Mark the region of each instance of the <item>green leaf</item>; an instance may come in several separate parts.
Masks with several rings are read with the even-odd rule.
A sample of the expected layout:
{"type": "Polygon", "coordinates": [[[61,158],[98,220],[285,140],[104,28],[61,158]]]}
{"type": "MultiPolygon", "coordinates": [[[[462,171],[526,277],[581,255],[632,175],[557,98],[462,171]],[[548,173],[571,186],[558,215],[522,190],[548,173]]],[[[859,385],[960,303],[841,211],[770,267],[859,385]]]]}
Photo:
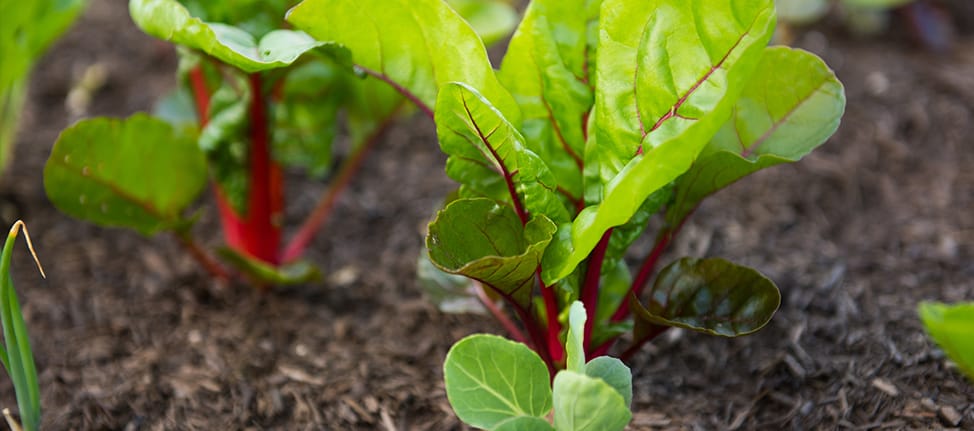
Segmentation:
{"type": "Polygon", "coordinates": [[[548,164],[563,189],[576,201],[582,200],[582,159],[585,142],[584,132],[585,120],[595,100],[588,78],[586,61],[589,22],[598,19],[581,12],[591,0],[538,0],[530,3],[524,18],[510,44],[499,74],[501,81],[514,96],[521,108],[524,119],[520,128],[527,139],[527,146],[548,164]]]}
{"type": "Polygon", "coordinates": [[[447,395],[450,403],[459,418],[466,423],[475,427],[490,429],[502,425],[505,421],[522,416],[543,417],[552,409],[552,399],[548,369],[539,356],[525,345],[491,335],[477,334],[462,339],[452,347],[447,355],[444,366],[444,376],[447,395]]]}
{"type": "Polygon", "coordinates": [[[559,431],[608,431],[623,430],[629,422],[632,415],[623,396],[601,378],[594,378],[578,372],[563,370],[556,375],[553,386],[554,418],[554,427],[559,431]]]}
{"type": "Polygon", "coordinates": [[[301,260],[278,266],[272,265],[228,247],[224,247],[217,250],[221,258],[226,262],[254,281],[269,286],[278,286],[302,284],[320,280],[321,276],[320,270],[309,262],[301,260]]]}
{"type": "Polygon", "coordinates": [[[524,225],[510,207],[499,205],[488,199],[478,198],[456,200],[438,213],[436,219],[430,224],[426,242],[430,257],[435,265],[446,272],[463,275],[482,282],[526,309],[530,304],[536,269],[555,229],[554,224],[543,215],[536,215],[524,225]]]}
{"type": "Polygon", "coordinates": [[[764,168],[779,164],[797,161],[826,141],[837,129],[846,104],[843,86],[823,61],[811,53],[785,47],[767,48],[758,69],[751,79],[734,108],[730,119],[702,152],[689,171],[677,180],[675,202],[667,209],[667,221],[672,226],[677,226],[706,197],[745,176],[764,168]]]}
{"type": "Polygon", "coordinates": [[[297,28],[307,32],[318,40],[335,42],[344,46],[352,52],[355,64],[371,75],[394,84],[407,92],[427,112],[432,113],[440,86],[449,82],[463,82],[477,89],[513,124],[520,124],[520,114],[514,99],[499,83],[489,62],[483,42],[466,21],[443,0],[304,0],[288,12],[287,20],[297,28]]]}
{"type": "Polygon", "coordinates": [[[584,373],[589,376],[601,379],[618,392],[623,398],[628,408],[631,404],[632,398],[632,377],[631,370],[619,359],[607,356],[603,356],[592,359],[585,366],[584,373]]]}
{"type": "Polygon", "coordinates": [[[275,30],[263,35],[259,41],[250,33],[242,29],[225,24],[212,22],[205,22],[191,15],[188,9],[175,0],[130,0],[129,7],[132,18],[143,31],[158,38],[202,51],[220,61],[249,73],[257,72],[289,66],[305,53],[326,44],[314,39],[303,32],[290,30],[275,30]]]}
{"type": "Polygon", "coordinates": [[[69,215],[101,225],[129,227],[147,235],[180,223],[180,212],[193,201],[203,188],[206,180],[206,164],[203,154],[196,145],[194,137],[176,130],[164,121],[141,114],[137,114],[124,120],[97,118],[82,121],[62,132],[44,168],[44,184],[48,197],[55,206],[69,215]]]}
{"type": "Polygon", "coordinates": [[[466,277],[448,273],[436,267],[431,261],[427,253],[420,253],[417,264],[417,278],[427,300],[432,303],[441,311],[445,313],[485,313],[486,311],[476,297],[473,289],[477,289],[473,281],[466,277]]]}
{"type": "Polygon", "coordinates": [[[557,182],[540,157],[524,147],[524,139],[511,123],[472,87],[461,83],[449,83],[444,85],[439,94],[435,119],[441,148],[449,156],[446,172],[467,189],[466,195],[479,195],[510,203],[517,208],[523,204],[528,214],[546,216],[556,223],[567,223],[571,217],[557,194],[557,182]],[[513,202],[512,191],[516,193],[518,201],[513,202]]]}
{"type": "Polygon", "coordinates": [[[279,103],[271,104],[273,121],[272,134],[274,159],[284,165],[305,168],[312,176],[323,177],[329,170],[332,163],[332,146],[337,133],[338,112],[348,95],[346,89],[350,87],[349,82],[353,79],[335,65],[325,61],[317,61],[297,66],[289,71],[280,88],[279,103]]]}
{"type": "Polygon", "coordinates": [[[469,24],[482,39],[485,45],[492,45],[510,34],[518,22],[518,14],[511,5],[502,0],[447,0],[448,4],[462,16],[466,19],[469,24]]]}
{"type": "Polygon", "coordinates": [[[3,343],[0,347],[0,361],[12,381],[21,418],[25,431],[36,431],[40,423],[41,408],[37,373],[30,342],[23,316],[13,284],[10,270],[14,244],[19,231],[24,224],[18,220],[9,231],[0,256],[0,323],[2,327],[3,343]]]}
{"type": "Polygon", "coordinates": [[[496,425],[491,431],[555,431],[551,424],[546,420],[542,418],[529,416],[521,416],[504,421],[496,425]]]}
{"type": "Polygon", "coordinates": [[[581,373],[584,372],[586,360],[584,346],[584,329],[586,321],[586,311],[583,304],[579,301],[574,301],[571,305],[569,311],[569,326],[565,342],[567,358],[566,363],[566,369],[572,371],[581,373]]]}
{"type": "Polygon", "coordinates": [[[955,362],[969,379],[974,383],[974,302],[970,302],[951,305],[938,303],[924,302],[919,305],[919,313],[925,328],[930,335],[947,354],[949,358],[955,362]]]}
{"type": "Polygon", "coordinates": [[[219,1],[207,0],[179,0],[190,12],[194,16],[209,22],[218,22],[236,26],[256,36],[261,36],[273,30],[281,27],[286,10],[296,2],[295,0],[223,0],[219,1]]]}
{"type": "Polygon", "coordinates": [[[750,334],[762,328],[772,318],[780,303],[780,294],[773,282],[755,270],[716,258],[708,259],[682,258],[663,269],[652,287],[648,304],[644,307],[636,297],[632,302],[635,320],[635,339],[640,340],[661,326],[674,326],[719,336],[732,337],[750,334]]]}
{"type": "Polygon", "coordinates": [[[586,201],[593,203],[577,216],[566,241],[556,241],[545,258],[543,278],[549,285],[566,276],[590,253],[606,230],[626,223],[648,197],[686,171],[699,152],[728,117],[734,102],[758,63],[772,33],[775,19],[773,1],[729,2],[718,0],[657,0],[649,2],[631,2],[623,0],[604,0],[601,9],[594,130],[585,149],[586,201]]]}

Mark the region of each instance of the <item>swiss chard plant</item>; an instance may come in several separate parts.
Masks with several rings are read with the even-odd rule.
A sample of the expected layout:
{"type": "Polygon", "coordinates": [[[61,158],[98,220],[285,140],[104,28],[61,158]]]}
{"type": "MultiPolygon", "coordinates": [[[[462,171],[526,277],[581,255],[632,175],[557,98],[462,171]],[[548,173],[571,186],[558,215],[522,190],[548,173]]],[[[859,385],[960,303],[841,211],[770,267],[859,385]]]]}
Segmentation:
{"type": "Polygon", "coordinates": [[[10,429],[17,430],[36,431],[40,426],[41,411],[39,390],[36,367],[25,323],[13,284],[11,273],[11,266],[14,244],[19,233],[22,229],[29,249],[42,276],[44,272],[38,260],[25,225],[22,221],[17,221],[12,226],[5,241],[0,257],[0,326],[3,342],[0,346],[0,362],[12,381],[20,417],[19,424],[5,407],[3,412],[10,429]]]}
{"type": "Polygon", "coordinates": [[[0,54],[3,58],[0,62],[0,173],[9,162],[12,151],[14,137],[27,88],[27,79],[33,65],[54,41],[68,28],[84,7],[85,0],[36,0],[32,1],[0,0],[0,17],[4,17],[0,26],[0,54]]]}
{"type": "Polygon", "coordinates": [[[974,383],[974,302],[951,304],[925,302],[920,304],[919,309],[920,317],[928,333],[932,338],[958,366],[971,382],[974,383]]]}
{"type": "Polygon", "coordinates": [[[568,318],[569,325],[565,339],[566,367],[556,373],[552,380],[544,361],[526,345],[492,335],[478,334],[467,337],[455,344],[447,355],[444,366],[445,385],[449,401],[459,418],[469,425],[492,431],[612,431],[624,429],[631,419],[632,379],[630,369],[618,359],[604,356],[587,361],[584,352],[582,335],[585,327],[586,313],[582,304],[577,301],[570,306],[568,318]]]}
{"type": "MultiPolygon", "coordinates": [[[[138,114],[123,120],[103,118],[86,119],[61,133],[44,170],[45,189],[52,202],[65,213],[102,225],[129,227],[149,236],[161,231],[171,231],[212,274],[225,278],[241,273],[261,285],[301,282],[315,275],[314,268],[298,259],[329,215],[341,191],[346,187],[381,133],[399,113],[405,112],[405,98],[380,81],[362,79],[363,72],[351,68],[346,50],[314,39],[302,31],[285,28],[284,13],[295,1],[130,0],[131,18],[146,33],[177,45],[179,54],[179,89],[160,103],[155,116],[138,114]],[[283,225],[285,204],[284,169],[302,170],[315,178],[331,178],[315,207],[285,243],[283,225]],[[222,262],[201,246],[190,230],[196,216],[186,210],[209,182],[217,205],[226,247],[219,249],[222,262]],[[338,120],[343,117],[348,143],[345,157],[336,163],[338,120]]],[[[496,39],[506,35],[516,22],[516,14],[510,6],[495,0],[453,1],[486,37],[496,39]]]]}
{"type": "Polygon", "coordinates": [[[439,269],[475,280],[483,289],[482,300],[517,340],[531,346],[552,371],[566,367],[564,340],[569,305],[579,300],[588,312],[582,335],[584,357],[602,357],[628,332],[633,333],[623,357],[673,326],[731,338],[756,331],[769,320],[781,301],[775,284],[755,270],[716,258],[682,257],[659,269],[661,256],[703,199],[759,169],[796,161],[826,140],[837,128],[845,103],[843,87],[823,61],[811,53],[785,47],[768,47],[777,17],[773,0],[734,2],[711,0],[536,0],[530,3],[498,71],[494,70],[476,33],[441,0],[305,0],[289,11],[288,22],[319,40],[347,47],[356,67],[400,90],[435,121],[441,149],[449,156],[445,171],[462,186],[430,225],[427,240],[430,258],[439,269]],[[630,268],[627,251],[636,239],[644,235],[654,215],[661,220],[652,249],[630,268]]]}

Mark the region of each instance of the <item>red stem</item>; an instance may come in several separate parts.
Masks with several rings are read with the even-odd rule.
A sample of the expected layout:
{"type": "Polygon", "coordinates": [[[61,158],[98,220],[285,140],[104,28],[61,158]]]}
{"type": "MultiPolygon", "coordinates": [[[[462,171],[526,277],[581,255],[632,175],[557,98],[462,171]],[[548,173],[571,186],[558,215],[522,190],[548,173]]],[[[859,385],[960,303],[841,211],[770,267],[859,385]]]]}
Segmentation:
{"type": "Polygon", "coordinates": [[[203,71],[202,66],[195,66],[189,73],[189,79],[193,92],[201,130],[207,125],[209,119],[208,117],[210,101],[210,96],[203,71]]]}
{"type": "Polygon", "coordinates": [[[475,290],[478,298],[484,306],[499,322],[512,337],[517,341],[527,345],[532,344],[520,329],[514,323],[497,305],[487,294],[482,284],[475,282],[475,290]]]}
{"type": "Polygon", "coordinates": [[[251,92],[250,121],[250,141],[249,157],[250,165],[246,215],[242,218],[229,203],[224,193],[217,184],[215,189],[225,236],[228,244],[231,248],[268,263],[275,265],[279,263],[278,248],[280,244],[280,222],[283,206],[283,185],[280,167],[271,159],[269,137],[269,124],[267,112],[267,102],[263,93],[261,76],[255,73],[249,76],[251,92]]]}
{"type": "Polygon", "coordinates": [[[541,277],[541,269],[539,268],[536,274],[545,307],[545,311],[547,320],[547,347],[552,363],[548,365],[552,367],[563,362],[565,354],[563,345],[560,338],[561,326],[558,317],[559,313],[557,299],[553,288],[545,285],[541,277]]]}
{"type": "Polygon", "coordinates": [[[586,310],[587,317],[584,329],[584,346],[588,347],[591,343],[592,331],[594,327],[598,302],[598,297],[601,271],[613,229],[612,227],[605,232],[589,258],[589,262],[584,282],[581,288],[580,298],[586,310]]]}
{"type": "Polygon", "coordinates": [[[300,257],[329,217],[340,195],[347,187],[360,169],[368,154],[394,119],[397,110],[385,119],[381,125],[360,145],[354,150],[343,164],[332,183],[327,188],[315,208],[308,216],[286,246],[282,256],[282,262],[290,262],[300,257]]]}
{"type": "Polygon", "coordinates": [[[653,248],[644,260],[637,275],[632,283],[630,291],[633,295],[627,295],[614,313],[611,318],[611,322],[619,322],[628,317],[630,312],[629,303],[630,299],[635,295],[636,299],[640,297],[654,270],[659,259],[669,244],[673,236],[674,232],[669,229],[664,229],[658,236],[653,248]]]}

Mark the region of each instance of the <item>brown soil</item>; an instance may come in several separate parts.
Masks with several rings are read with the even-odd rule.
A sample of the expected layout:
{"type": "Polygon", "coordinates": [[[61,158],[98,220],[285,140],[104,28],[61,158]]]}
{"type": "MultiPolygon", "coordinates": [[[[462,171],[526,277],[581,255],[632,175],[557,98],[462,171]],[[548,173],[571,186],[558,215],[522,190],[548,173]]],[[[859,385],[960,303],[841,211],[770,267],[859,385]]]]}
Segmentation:
{"type": "MultiPolygon", "coordinates": [[[[441,381],[440,365],[450,344],[467,333],[500,330],[488,317],[443,315],[423,300],[413,276],[426,222],[450,187],[429,121],[417,119],[398,125],[379,146],[345,196],[308,257],[325,269],[326,282],[260,294],[244,286],[222,286],[209,281],[169,237],[143,238],[127,231],[97,228],[59,214],[45,199],[41,177],[43,163],[58,132],[72,121],[64,107],[65,96],[90,65],[97,64],[109,71],[105,85],[95,92],[86,114],[123,116],[146,108],[173,84],[174,52],[142,34],[130,24],[124,2],[94,1],[80,23],[37,67],[13,165],[0,184],[5,204],[17,203],[50,277],[42,282],[25,253],[18,253],[14,270],[39,365],[46,429],[328,429],[437,430],[463,429],[450,412],[441,381]]],[[[849,105],[842,127],[832,141],[800,163],[760,173],[706,203],[695,216],[675,251],[698,255],[720,255],[761,269],[778,283],[784,295],[781,310],[768,327],[751,337],[724,339],[674,331],[635,357],[635,416],[631,429],[925,429],[947,427],[974,429],[974,389],[926,338],[914,310],[920,300],[974,300],[974,37],[962,34],[950,56],[929,55],[903,41],[857,40],[812,32],[798,38],[797,43],[822,54],[847,86],[849,105]]],[[[292,226],[321,190],[320,183],[290,189],[292,226]]],[[[209,201],[199,232],[208,243],[219,242],[209,201]]],[[[8,380],[0,377],[0,406],[15,406],[8,380]]]]}

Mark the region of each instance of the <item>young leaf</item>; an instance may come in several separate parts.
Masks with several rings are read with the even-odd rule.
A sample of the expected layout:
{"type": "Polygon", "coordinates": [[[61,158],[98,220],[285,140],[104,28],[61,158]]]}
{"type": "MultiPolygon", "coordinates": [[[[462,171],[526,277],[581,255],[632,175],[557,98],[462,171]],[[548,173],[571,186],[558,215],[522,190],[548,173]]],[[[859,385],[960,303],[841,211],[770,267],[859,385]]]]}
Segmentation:
{"type": "MultiPolygon", "coordinates": [[[[477,334],[465,338],[455,344],[447,355],[444,366],[444,376],[447,394],[450,403],[459,418],[466,423],[479,428],[493,429],[514,418],[526,416],[542,418],[552,409],[552,399],[548,369],[539,356],[525,345],[491,335],[477,334]]],[[[526,423],[537,421],[521,420],[526,423]]]]}
{"type": "Polygon", "coordinates": [[[586,312],[583,304],[579,301],[574,301],[571,306],[569,312],[569,329],[566,338],[566,352],[567,356],[566,369],[572,371],[580,373],[584,372],[586,360],[584,346],[584,329],[586,321],[586,312]]]}
{"type": "Polygon", "coordinates": [[[632,376],[631,371],[620,359],[607,356],[601,356],[591,360],[585,365],[584,374],[604,380],[610,386],[618,392],[623,398],[626,404],[627,408],[631,405],[632,395],[632,376]]]}
{"type": "Polygon", "coordinates": [[[648,197],[687,170],[698,153],[726,119],[747,78],[757,65],[774,27],[774,8],[772,0],[746,2],[663,0],[640,2],[604,0],[601,11],[594,130],[594,138],[587,143],[585,154],[586,182],[586,200],[597,203],[582,211],[576,218],[567,241],[557,241],[552,245],[551,258],[545,256],[543,280],[550,284],[569,274],[594,248],[606,230],[626,223],[648,197]]]}
{"type": "Polygon", "coordinates": [[[501,81],[514,96],[521,108],[524,118],[521,129],[527,139],[527,146],[546,161],[563,189],[574,201],[582,200],[582,158],[585,140],[584,123],[594,101],[588,78],[586,61],[588,22],[598,19],[581,12],[591,0],[538,0],[530,3],[523,19],[510,44],[499,74],[501,81]]]}
{"type": "Polygon", "coordinates": [[[47,194],[52,203],[65,213],[100,225],[129,227],[148,235],[180,223],[180,213],[200,192],[206,181],[206,167],[204,155],[197,146],[194,138],[174,129],[164,121],[141,114],[137,114],[124,120],[98,118],[81,121],[63,132],[54,146],[44,169],[44,183],[47,194]]]}
{"type": "Polygon", "coordinates": [[[949,358],[955,362],[969,379],[974,383],[974,302],[951,305],[936,303],[924,302],[919,305],[919,313],[925,328],[930,335],[947,354],[949,358]]]}
{"type": "Polygon", "coordinates": [[[487,57],[486,50],[480,38],[463,18],[442,0],[304,0],[288,12],[287,21],[321,41],[332,41],[347,47],[353,54],[355,64],[371,75],[388,82],[406,92],[407,96],[431,116],[440,86],[448,82],[464,82],[477,89],[513,124],[520,124],[520,113],[514,100],[498,81],[487,57]]]}
{"type": "Polygon", "coordinates": [[[132,18],[143,31],[158,38],[199,50],[225,63],[249,73],[258,72],[287,66],[293,63],[305,53],[326,44],[313,39],[303,32],[289,30],[274,30],[264,35],[259,41],[252,35],[243,29],[220,23],[208,23],[192,16],[185,6],[174,0],[130,0],[129,7],[132,18]]]}
{"type": "Polygon", "coordinates": [[[544,215],[556,223],[565,223],[569,221],[569,214],[557,195],[557,185],[554,178],[543,161],[524,146],[524,139],[514,126],[482,96],[473,88],[461,83],[448,83],[442,87],[437,100],[437,112],[435,118],[441,149],[450,156],[447,162],[447,173],[466,187],[468,194],[484,196],[511,203],[521,216],[534,215],[544,215]]]}
{"type": "Polygon", "coordinates": [[[823,143],[836,131],[844,110],[845,98],[842,85],[823,61],[813,54],[786,47],[767,48],[760,64],[734,108],[730,119],[702,152],[689,171],[677,180],[675,202],[667,209],[667,221],[675,227],[707,196],[755,171],[778,164],[796,161],[823,143]]]}
{"type": "Polygon", "coordinates": [[[506,296],[524,308],[529,307],[536,269],[555,229],[554,224],[543,215],[536,215],[524,225],[510,207],[499,205],[487,198],[456,200],[438,213],[436,218],[430,225],[426,241],[431,259],[436,266],[449,273],[460,274],[479,281],[506,296]]]}
{"type": "Polygon", "coordinates": [[[720,259],[706,259],[684,258],[673,263],[662,270],[650,292],[649,303],[644,307],[636,297],[631,302],[634,309],[635,325],[635,339],[640,340],[660,326],[674,326],[719,336],[732,337],[746,335],[757,331],[769,321],[780,304],[780,294],[774,283],[755,270],[720,259]]]}
{"type": "Polygon", "coordinates": [[[592,377],[574,371],[564,370],[556,375],[553,385],[554,419],[554,427],[559,431],[606,431],[623,430],[630,420],[632,415],[623,396],[601,378],[592,377]]]}

